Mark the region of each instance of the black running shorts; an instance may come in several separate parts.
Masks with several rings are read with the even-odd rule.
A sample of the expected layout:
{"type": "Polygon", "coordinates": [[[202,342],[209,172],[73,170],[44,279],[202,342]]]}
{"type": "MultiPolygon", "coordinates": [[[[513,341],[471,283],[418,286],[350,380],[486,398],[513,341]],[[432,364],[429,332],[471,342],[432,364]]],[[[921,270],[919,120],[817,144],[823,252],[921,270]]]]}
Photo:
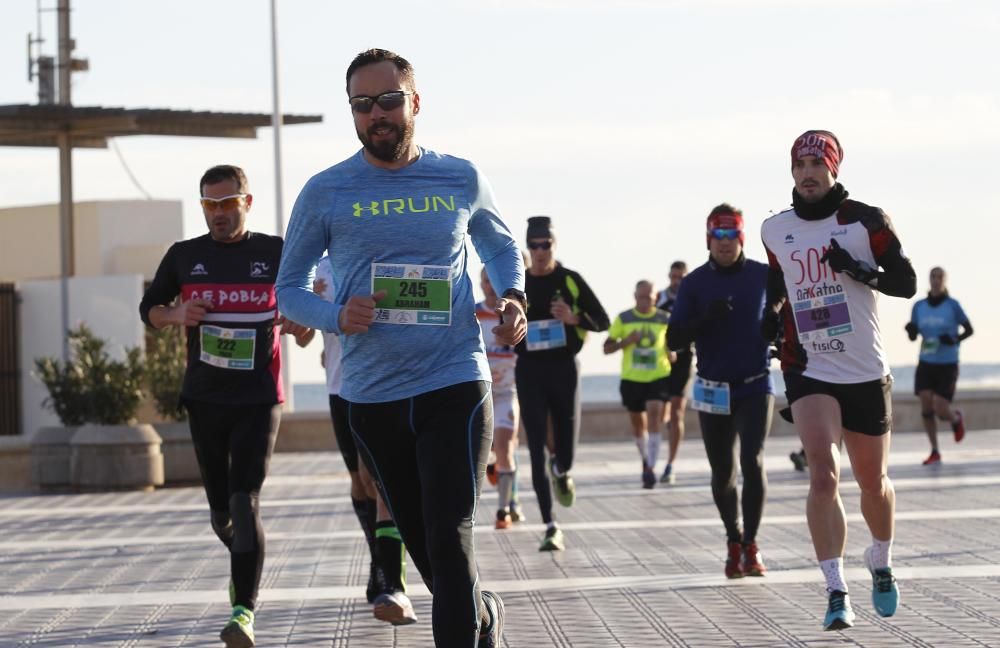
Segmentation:
{"type": "Polygon", "coordinates": [[[644,412],[646,408],[646,402],[659,400],[664,402],[669,401],[669,376],[647,383],[624,380],[620,381],[620,392],[623,404],[629,412],[644,412]]]}
{"type": "Polygon", "coordinates": [[[843,428],[852,431],[871,436],[880,436],[886,434],[891,429],[891,395],[892,379],[890,375],[878,380],[849,384],[836,384],[813,379],[794,372],[785,372],[786,398],[790,405],[802,397],[814,394],[826,394],[836,399],[840,406],[843,428]]]}
{"type": "Polygon", "coordinates": [[[915,374],[915,380],[914,393],[918,395],[922,391],[928,390],[950,402],[952,401],[956,390],[957,379],[959,374],[959,363],[945,364],[939,364],[923,362],[919,362],[915,374]]]}

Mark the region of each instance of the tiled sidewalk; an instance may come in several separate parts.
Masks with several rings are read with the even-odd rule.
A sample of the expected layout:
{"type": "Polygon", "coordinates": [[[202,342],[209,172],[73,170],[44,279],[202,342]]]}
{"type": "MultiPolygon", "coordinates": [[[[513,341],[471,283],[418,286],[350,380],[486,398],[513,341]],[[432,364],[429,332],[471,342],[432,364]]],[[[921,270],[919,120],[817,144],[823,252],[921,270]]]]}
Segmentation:
{"type": "MultiPolygon", "coordinates": [[[[960,447],[946,441],[942,466],[923,468],[927,442],[920,433],[895,436],[891,471],[898,493],[897,541],[893,557],[903,596],[900,611],[891,620],[874,616],[869,603],[870,582],[860,557],[869,537],[858,510],[858,492],[845,465],[845,500],[850,522],[847,565],[858,621],[853,630],[825,634],[819,625],[825,608],[824,587],[814,560],[803,513],[808,480],[786,459],[796,440],[783,437],[769,440],[767,461],[770,483],[766,515],[758,541],[771,572],[764,578],[726,581],[722,573],[724,537],[711,497],[707,462],[698,439],[683,446],[677,485],[642,491],[632,442],[582,446],[574,474],[579,488],[576,506],[556,511],[567,535],[568,550],[554,555],[536,551],[542,529],[527,474],[521,474],[521,488],[529,522],[500,533],[491,529],[496,493],[486,487],[476,537],[482,582],[503,594],[507,611],[505,645],[514,647],[707,646],[1000,646],[1000,431],[971,432],[960,447]]],[[[210,530],[202,490],[190,488],[141,493],[0,498],[0,646],[214,646],[227,614],[228,558],[210,530]]],[[[348,481],[338,454],[276,455],[261,499],[268,549],[257,627],[258,646],[432,646],[430,598],[411,569],[411,593],[421,622],[397,629],[374,620],[363,596],[368,556],[348,498],[348,481]]]]}

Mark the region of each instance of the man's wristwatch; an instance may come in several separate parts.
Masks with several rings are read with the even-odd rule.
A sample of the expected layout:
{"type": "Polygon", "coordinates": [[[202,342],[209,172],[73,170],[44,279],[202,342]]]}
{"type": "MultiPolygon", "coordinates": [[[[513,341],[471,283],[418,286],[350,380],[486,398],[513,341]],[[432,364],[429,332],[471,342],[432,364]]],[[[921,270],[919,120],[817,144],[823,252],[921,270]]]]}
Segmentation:
{"type": "Polygon", "coordinates": [[[522,309],[526,314],[527,306],[527,299],[526,294],[522,291],[514,288],[510,288],[503,292],[501,296],[503,298],[518,302],[522,308],[522,309]]]}

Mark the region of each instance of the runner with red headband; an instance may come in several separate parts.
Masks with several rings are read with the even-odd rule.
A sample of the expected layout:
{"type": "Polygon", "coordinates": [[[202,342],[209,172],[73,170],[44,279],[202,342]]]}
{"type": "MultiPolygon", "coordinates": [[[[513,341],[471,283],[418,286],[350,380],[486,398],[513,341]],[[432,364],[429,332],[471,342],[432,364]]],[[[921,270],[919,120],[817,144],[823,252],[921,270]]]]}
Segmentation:
{"type": "Polygon", "coordinates": [[[853,626],[854,616],[842,567],[846,544],[846,518],[839,492],[840,446],[843,441],[861,494],[861,510],[872,535],[872,543],[863,558],[873,577],[873,604],[880,617],[893,616],[900,596],[890,564],[894,529],[895,492],[887,474],[890,440],[892,379],[883,346],[876,306],[877,293],[909,299],[916,291],[915,271],[903,251],[888,216],[881,209],[851,200],[837,179],[844,150],[830,131],[811,130],[796,138],[791,150],[791,170],[795,185],[792,208],[766,219],[761,230],[769,261],[768,291],[761,332],[768,341],[783,337],[781,360],[793,421],[804,446],[810,470],[807,518],[816,554],[826,580],[829,599],[823,628],[835,631],[853,626]]]}
{"type": "Polygon", "coordinates": [[[702,436],[712,473],[712,494],[727,534],[727,556],[724,571],[727,578],[764,575],[766,571],[755,539],[763,513],[767,482],[763,461],[764,443],[770,428],[773,406],[773,385],[769,370],[769,344],[758,335],[768,270],[765,264],[745,258],[743,251],[744,234],[742,212],[726,203],[712,209],[707,221],[706,236],[710,258],[681,281],[666,337],[671,350],[684,350],[694,343],[696,354],[696,373],[692,391],[691,408],[698,410],[702,436]],[[737,491],[737,469],[735,448],[737,437],[740,442],[739,465],[743,475],[742,498],[737,491]],[[744,529],[740,528],[741,499],[744,529]]]}

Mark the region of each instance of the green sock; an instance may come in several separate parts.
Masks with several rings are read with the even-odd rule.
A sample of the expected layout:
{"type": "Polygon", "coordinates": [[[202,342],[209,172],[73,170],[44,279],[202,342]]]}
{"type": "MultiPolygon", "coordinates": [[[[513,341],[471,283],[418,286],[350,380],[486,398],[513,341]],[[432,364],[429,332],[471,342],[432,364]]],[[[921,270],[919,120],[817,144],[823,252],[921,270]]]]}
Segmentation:
{"type": "Polygon", "coordinates": [[[405,548],[398,530],[391,519],[377,522],[375,533],[375,541],[377,545],[377,557],[389,588],[393,590],[405,592],[406,555],[405,548]]]}

